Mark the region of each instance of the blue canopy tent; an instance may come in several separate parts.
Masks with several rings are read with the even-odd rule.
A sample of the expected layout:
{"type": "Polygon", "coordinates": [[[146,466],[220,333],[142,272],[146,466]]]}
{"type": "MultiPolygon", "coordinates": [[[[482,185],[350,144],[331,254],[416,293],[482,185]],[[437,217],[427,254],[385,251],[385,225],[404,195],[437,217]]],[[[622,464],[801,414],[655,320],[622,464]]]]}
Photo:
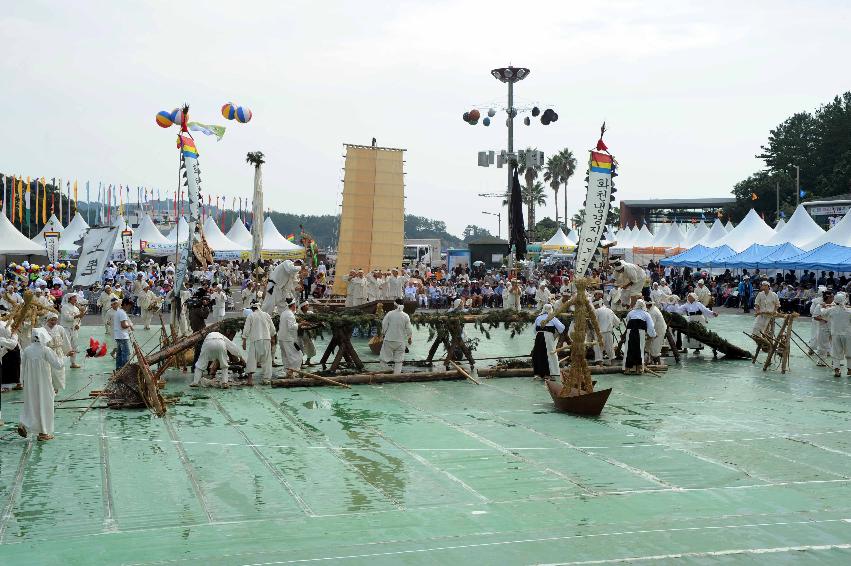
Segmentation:
{"type": "Polygon", "coordinates": [[[696,259],[687,266],[695,268],[704,267],[720,267],[724,266],[726,260],[736,254],[735,250],[734,250],[727,245],[724,245],[717,248],[711,249],[710,253],[696,259]]]}
{"type": "Polygon", "coordinates": [[[828,242],[812,250],[805,252],[782,261],[778,261],[776,267],[783,269],[798,269],[821,270],[841,272],[851,271],[851,248],[828,242]]]}
{"type": "Polygon", "coordinates": [[[661,260],[660,263],[665,266],[679,266],[677,267],[685,266],[691,259],[706,254],[713,249],[699,244],[681,253],[661,260]]]}
{"type": "Polygon", "coordinates": [[[741,252],[725,259],[723,266],[727,268],[740,269],[755,269],[786,268],[779,265],[778,263],[790,258],[801,254],[804,251],[790,243],[784,243],[770,246],[759,244],[754,244],[741,252]]]}

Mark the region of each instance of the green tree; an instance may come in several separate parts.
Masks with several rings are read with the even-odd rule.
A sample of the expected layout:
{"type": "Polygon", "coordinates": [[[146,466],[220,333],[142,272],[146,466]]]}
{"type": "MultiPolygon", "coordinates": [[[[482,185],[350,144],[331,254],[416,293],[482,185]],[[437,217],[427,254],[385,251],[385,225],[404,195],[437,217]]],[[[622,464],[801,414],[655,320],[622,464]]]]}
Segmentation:
{"type": "Polygon", "coordinates": [[[466,243],[480,239],[484,237],[492,237],[490,231],[485,228],[474,225],[467,225],[462,234],[462,240],[466,243]]]}
{"type": "Polygon", "coordinates": [[[559,226],[557,222],[548,217],[541,220],[535,225],[531,239],[537,242],[543,242],[550,239],[556,232],[559,226]]]}
{"type": "MultiPolygon", "coordinates": [[[[570,149],[566,148],[547,159],[544,174],[544,180],[548,182],[553,190],[556,209],[556,222],[558,222],[558,191],[561,186],[566,186],[569,180],[575,174],[577,163],[570,149]]],[[[566,224],[567,218],[567,199],[565,194],[564,218],[566,224]]]]}

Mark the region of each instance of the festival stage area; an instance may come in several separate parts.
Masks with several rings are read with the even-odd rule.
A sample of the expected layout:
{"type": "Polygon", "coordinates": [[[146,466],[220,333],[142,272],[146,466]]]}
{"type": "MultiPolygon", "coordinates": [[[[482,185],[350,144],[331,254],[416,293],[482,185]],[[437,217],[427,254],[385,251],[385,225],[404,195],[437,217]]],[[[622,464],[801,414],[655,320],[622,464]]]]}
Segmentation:
{"type": "MultiPolygon", "coordinates": [[[[43,444],[15,435],[21,392],[2,394],[3,426],[0,450],[0,564],[297,564],[314,562],[383,565],[414,564],[604,564],[630,560],[668,562],[681,557],[694,564],[747,563],[849,564],[851,553],[851,378],[836,379],[795,351],[787,376],[744,362],[713,361],[710,353],[688,359],[661,376],[599,375],[599,386],[615,388],[601,418],[581,418],[555,413],[543,383],[526,378],[490,379],[480,386],[464,381],[338,388],[189,390],[189,375],[169,371],[167,392],[186,391],[182,401],[161,420],[143,411],[92,410],[79,417],[89,401],[67,402],[57,411],[56,440],[43,444]]],[[[67,389],[58,397],[86,397],[88,390],[103,388],[111,360],[107,357],[69,375],[67,389]]],[[[477,357],[529,353],[532,339],[497,330],[478,344],[477,357]]],[[[712,322],[710,328],[752,351],[750,340],[742,334],[753,318],[727,314],[712,322]]],[[[424,358],[426,329],[416,333],[412,357],[424,358]]],[[[806,339],[809,335],[809,318],[795,325],[806,339]]],[[[80,332],[86,339],[97,327],[80,332]]],[[[365,339],[354,341],[366,352],[365,339]]]]}

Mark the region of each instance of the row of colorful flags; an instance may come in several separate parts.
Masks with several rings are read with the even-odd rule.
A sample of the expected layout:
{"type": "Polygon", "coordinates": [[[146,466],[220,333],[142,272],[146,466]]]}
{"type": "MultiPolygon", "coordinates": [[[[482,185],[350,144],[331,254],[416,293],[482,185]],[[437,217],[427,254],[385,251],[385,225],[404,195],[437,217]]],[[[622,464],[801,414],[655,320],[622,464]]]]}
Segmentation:
{"type": "MultiPolygon", "coordinates": [[[[49,179],[1,175],[0,180],[0,193],[4,212],[13,224],[30,225],[32,213],[37,224],[46,224],[50,215],[55,214],[62,224],[69,222],[77,211],[77,207],[80,184],[77,180],[49,179]]],[[[164,200],[161,189],[123,185],[98,183],[95,201],[91,199],[92,183],[85,181],[86,220],[90,224],[111,224],[115,216],[125,216],[133,202],[132,194],[135,190],[135,204],[138,210],[154,213],[172,213],[175,218],[186,214],[187,199],[184,190],[166,192],[164,200]]],[[[225,212],[232,211],[245,223],[253,221],[250,199],[242,197],[215,196],[208,194],[206,206],[202,206],[202,217],[212,216],[224,231],[225,212]]]]}

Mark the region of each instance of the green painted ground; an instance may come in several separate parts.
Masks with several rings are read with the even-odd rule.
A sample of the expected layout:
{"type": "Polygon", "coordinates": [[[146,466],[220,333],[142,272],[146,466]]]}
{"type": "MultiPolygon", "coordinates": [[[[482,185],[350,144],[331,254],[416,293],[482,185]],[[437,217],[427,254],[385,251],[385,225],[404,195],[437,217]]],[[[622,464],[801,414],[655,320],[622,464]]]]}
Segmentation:
{"type": "MultiPolygon", "coordinates": [[[[599,564],[687,558],[690,563],[848,564],[851,560],[851,378],[835,379],[796,353],[791,374],[765,373],[748,362],[713,362],[710,355],[694,357],[660,377],[599,376],[599,385],[615,387],[607,408],[598,420],[553,413],[544,385],[526,378],[488,380],[480,387],[464,382],[312,389],[188,390],[188,374],[171,373],[168,390],[186,390],[185,401],[160,420],[142,411],[57,410],[57,440],[46,444],[22,440],[12,431],[21,407],[19,393],[4,393],[0,472],[0,564],[291,564],[332,561],[355,564],[599,564]]],[[[69,374],[68,387],[59,397],[84,397],[89,389],[104,387],[108,362],[88,362],[88,368],[69,374]]],[[[531,347],[529,336],[511,340],[500,331],[480,343],[478,356],[526,353],[531,347]]],[[[753,319],[730,314],[712,323],[713,329],[750,348],[741,332],[753,319]]],[[[62,403],[62,407],[86,407],[87,401],[62,403]]],[[[807,338],[809,320],[798,326],[807,338]]],[[[411,354],[423,358],[424,343],[411,354]]]]}

